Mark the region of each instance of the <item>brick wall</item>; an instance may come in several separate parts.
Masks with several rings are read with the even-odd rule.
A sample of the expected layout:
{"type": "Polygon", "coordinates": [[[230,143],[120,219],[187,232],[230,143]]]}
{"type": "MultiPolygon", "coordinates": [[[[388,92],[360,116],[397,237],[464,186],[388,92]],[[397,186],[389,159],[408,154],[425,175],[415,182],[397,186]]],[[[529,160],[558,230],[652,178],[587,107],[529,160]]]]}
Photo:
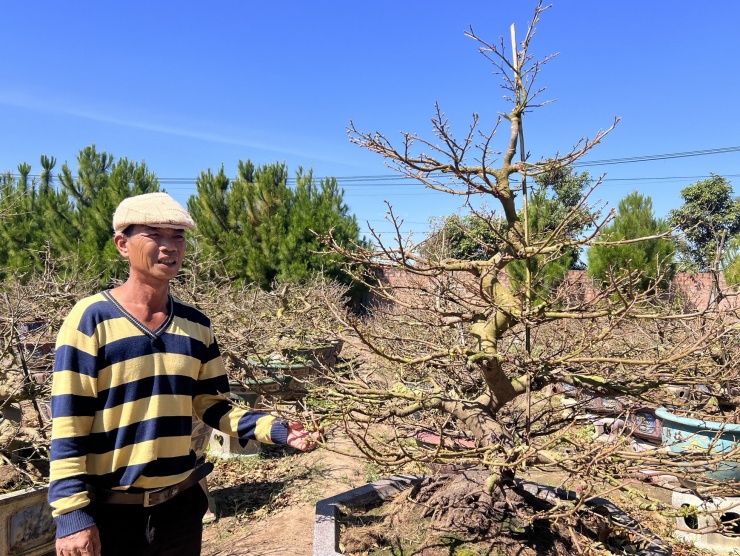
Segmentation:
{"type": "MultiPolygon", "coordinates": [[[[437,277],[418,275],[396,268],[385,268],[379,273],[379,280],[382,285],[393,290],[394,297],[402,301],[411,302],[420,295],[418,291],[433,293],[443,288],[464,300],[471,301],[476,300],[478,284],[476,279],[469,273],[460,271],[450,272],[437,277]]],[[[691,274],[687,273],[677,273],[673,280],[669,296],[680,295],[684,297],[687,309],[693,310],[706,308],[713,290],[712,275],[708,273],[691,274]]],[[[584,271],[568,271],[565,282],[572,295],[588,300],[593,298],[597,291],[584,271]]],[[[720,304],[720,308],[737,308],[740,304],[735,297],[725,297],[720,304]]],[[[731,291],[720,274],[718,287],[722,293],[731,291]]],[[[501,274],[501,282],[506,285],[510,284],[507,274],[501,274]]]]}

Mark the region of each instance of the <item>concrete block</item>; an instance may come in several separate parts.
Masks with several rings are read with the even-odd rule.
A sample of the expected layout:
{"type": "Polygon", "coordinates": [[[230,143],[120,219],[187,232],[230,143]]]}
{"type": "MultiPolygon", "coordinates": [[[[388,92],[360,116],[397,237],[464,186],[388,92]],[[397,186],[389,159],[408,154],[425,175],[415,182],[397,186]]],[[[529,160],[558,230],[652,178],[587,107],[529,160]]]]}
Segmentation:
{"type": "Polygon", "coordinates": [[[608,441],[612,441],[617,436],[621,433],[625,426],[625,420],[613,417],[602,417],[593,421],[593,425],[595,430],[594,435],[594,439],[603,438],[608,441]]]}
{"type": "Polygon", "coordinates": [[[217,430],[213,430],[208,443],[208,453],[222,459],[243,456],[254,456],[260,454],[261,443],[254,440],[249,440],[245,446],[241,446],[239,439],[223,433],[217,430]]]}
{"type": "Polygon", "coordinates": [[[47,487],[31,489],[0,495],[0,554],[11,556],[45,556],[54,554],[55,532],[55,526],[47,500],[47,487]]]}
{"type": "Polygon", "coordinates": [[[740,552],[740,521],[735,521],[740,519],[740,497],[714,497],[704,500],[692,494],[684,492],[674,492],[672,496],[672,506],[678,510],[685,508],[696,508],[697,513],[693,515],[676,517],[676,530],[673,535],[678,539],[685,541],[693,542],[696,547],[714,551],[718,554],[736,554],[740,552]]]}

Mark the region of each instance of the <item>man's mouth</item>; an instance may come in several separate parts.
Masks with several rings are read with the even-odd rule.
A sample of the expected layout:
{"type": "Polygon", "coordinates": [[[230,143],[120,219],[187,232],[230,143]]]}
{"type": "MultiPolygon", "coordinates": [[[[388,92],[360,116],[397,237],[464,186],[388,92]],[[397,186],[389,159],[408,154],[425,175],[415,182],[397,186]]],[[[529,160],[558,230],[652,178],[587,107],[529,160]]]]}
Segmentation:
{"type": "Polygon", "coordinates": [[[176,265],[177,261],[174,259],[168,258],[164,258],[166,259],[160,259],[158,262],[167,266],[171,267],[176,265]]]}

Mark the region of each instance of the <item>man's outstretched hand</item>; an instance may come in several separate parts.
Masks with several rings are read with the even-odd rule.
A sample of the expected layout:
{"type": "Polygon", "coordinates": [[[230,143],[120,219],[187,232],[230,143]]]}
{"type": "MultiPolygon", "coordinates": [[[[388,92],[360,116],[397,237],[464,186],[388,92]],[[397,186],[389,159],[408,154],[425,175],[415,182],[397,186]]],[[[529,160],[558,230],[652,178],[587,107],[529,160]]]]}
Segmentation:
{"type": "Polygon", "coordinates": [[[56,539],[56,552],[57,556],[100,556],[101,552],[101,544],[97,527],[93,526],[67,536],[56,539]]]}
{"type": "Polygon", "coordinates": [[[287,445],[299,450],[304,451],[311,450],[316,447],[317,443],[320,438],[320,432],[318,431],[310,432],[305,429],[302,423],[298,422],[290,422],[288,426],[287,445]]]}

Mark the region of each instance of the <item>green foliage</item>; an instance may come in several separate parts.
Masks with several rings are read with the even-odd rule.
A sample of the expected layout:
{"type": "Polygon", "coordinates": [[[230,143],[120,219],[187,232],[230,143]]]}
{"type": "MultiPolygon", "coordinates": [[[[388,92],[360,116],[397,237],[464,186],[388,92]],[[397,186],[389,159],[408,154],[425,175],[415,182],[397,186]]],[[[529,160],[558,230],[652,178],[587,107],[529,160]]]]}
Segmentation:
{"type": "MultiPolygon", "coordinates": [[[[79,260],[84,264],[93,266],[89,269],[94,273],[100,275],[103,283],[108,282],[112,276],[122,276],[128,264],[119,257],[112,239],[113,235],[111,225],[113,213],[120,202],[126,197],[160,190],[156,176],[148,170],[144,163],[138,164],[123,158],[114,163],[114,157],[106,152],[97,152],[94,145],[80,151],[77,160],[78,166],[76,179],[72,174],[66,162],[62,167],[60,182],[63,189],[72,201],[74,207],[70,220],[75,233],[76,246],[79,260]]],[[[64,218],[64,214],[59,214],[59,218],[64,218]]]]}
{"type": "Polygon", "coordinates": [[[673,260],[675,249],[673,241],[668,238],[656,238],[627,243],[605,244],[653,236],[667,232],[670,228],[667,222],[654,216],[651,198],[634,191],[620,201],[615,218],[611,224],[602,230],[603,243],[596,244],[588,252],[588,275],[598,280],[607,281],[610,276],[617,277],[628,271],[636,273],[636,286],[639,291],[646,291],[656,286],[664,289],[675,271],[673,260]]]}
{"type": "Polygon", "coordinates": [[[670,225],[684,231],[685,241],[678,244],[679,255],[690,269],[702,272],[710,271],[717,256],[718,245],[724,237],[727,242],[740,232],[740,199],[734,196],[731,184],[723,176],[713,175],[708,179],[696,182],[680,192],[685,204],[678,209],[671,210],[668,218],[670,225]]]}
{"type": "Polygon", "coordinates": [[[721,264],[726,283],[732,286],[738,286],[740,283],[740,238],[736,236],[729,241],[723,250],[721,264]]]}
{"type": "Polygon", "coordinates": [[[382,474],[379,466],[375,462],[369,461],[365,463],[365,481],[369,483],[376,481],[382,478],[382,474]]]}
{"type": "MultiPolygon", "coordinates": [[[[548,247],[552,242],[552,238],[558,235],[558,242],[565,244],[570,241],[575,241],[592,219],[590,212],[581,206],[585,188],[589,186],[591,180],[587,171],[577,175],[569,167],[562,167],[539,175],[535,179],[536,186],[529,197],[528,208],[528,220],[530,244],[548,247]]],[[[515,260],[507,265],[506,271],[519,290],[526,284],[527,266],[531,270],[533,289],[534,303],[546,299],[548,291],[560,283],[568,271],[584,268],[579,259],[579,250],[575,247],[565,247],[557,253],[539,254],[524,260],[515,260]]]]}
{"type": "Polygon", "coordinates": [[[448,258],[463,260],[475,260],[486,259],[498,252],[503,232],[506,224],[494,214],[488,214],[482,211],[476,215],[467,215],[462,217],[456,214],[433,221],[432,225],[434,229],[420,247],[420,251],[423,255],[431,260],[440,260],[448,258]]]}
{"type": "Polygon", "coordinates": [[[209,170],[201,173],[196,182],[197,193],[188,199],[188,208],[197,225],[198,251],[220,260],[230,277],[237,282],[254,282],[267,289],[276,280],[292,282],[305,280],[319,270],[327,277],[348,284],[350,280],[343,270],[341,258],[337,254],[323,255],[321,243],[316,234],[326,234],[330,230],[339,244],[349,246],[360,241],[358,224],[343,200],[343,191],[339,189],[335,178],[328,178],[317,184],[310,171],[306,173],[300,168],[296,175],[296,185],[293,190],[287,185],[288,173],[286,166],[278,163],[255,167],[251,161],[240,161],[236,178],[231,182],[222,169],[215,175],[209,170]]]}
{"type": "MultiPolygon", "coordinates": [[[[18,166],[19,176],[17,180],[8,172],[0,178],[0,266],[3,278],[11,274],[21,278],[43,271],[47,250],[51,250],[48,240],[48,230],[52,223],[53,208],[57,203],[57,193],[48,185],[48,181],[43,180],[38,184],[29,182],[28,177],[31,169],[30,165],[23,163],[18,166]]],[[[51,255],[57,254],[59,250],[55,249],[51,255]]],[[[46,161],[53,167],[53,162],[46,161]]]]}
{"type": "Polygon", "coordinates": [[[41,273],[51,258],[56,262],[57,270],[79,272],[99,277],[100,283],[104,284],[125,268],[125,262],[120,259],[112,241],[111,220],[116,206],[125,197],[159,190],[157,180],[144,163],[138,164],[125,159],[114,162],[113,156],[96,150],[94,145],[81,150],[77,158],[78,167],[76,176],[67,164],[63,164],[59,179],[60,188],[54,186],[53,170],[56,164],[55,157],[41,156],[42,170],[38,181],[29,183],[30,165],[25,163],[18,165],[19,178],[6,174],[0,179],[0,263],[4,277],[11,274],[21,277],[41,273]]]}
{"type": "MultiPolygon", "coordinates": [[[[197,256],[203,261],[219,260],[231,279],[240,282],[254,282],[267,289],[274,280],[295,282],[308,280],[314,273],[323,272],[325,277],[349,283],[349,277],[342,271],[343,259],[335,253],[324,255],[318,234],[331,232],[340,245],[349,246],[354,242],[360,243],[357,220],[351,215],[335,179],[314,180],[311,172],[297,171],[295,188],[287,187],[288,173],[285,164],[267,165],[257,168],[250,162],[239,161],[237,178],[231,181],[222,168],[215,174],[209,170],[197,177],[197,194],[190,198],[188,206],[197,224],[197,256]]],[[[112,216],[118,204],[126,197],[160,190],[158,180],[144,163],[136,163],[124,158],[118,160],[92,145],[79,151],[76,172],[65,162],[54,184],[55,157],[41,156],[41,172],[37,180],[30,181],[31,165],[19,164],[17,177],[8,172],[0,177],[0,279],[12,275],[20,278],[40,274],[52,260],[57,271],[97,277],[101,285],[108,285],[112,279],[125,277],[128,263],[119,256],[112,239],[112,216]]]]}

